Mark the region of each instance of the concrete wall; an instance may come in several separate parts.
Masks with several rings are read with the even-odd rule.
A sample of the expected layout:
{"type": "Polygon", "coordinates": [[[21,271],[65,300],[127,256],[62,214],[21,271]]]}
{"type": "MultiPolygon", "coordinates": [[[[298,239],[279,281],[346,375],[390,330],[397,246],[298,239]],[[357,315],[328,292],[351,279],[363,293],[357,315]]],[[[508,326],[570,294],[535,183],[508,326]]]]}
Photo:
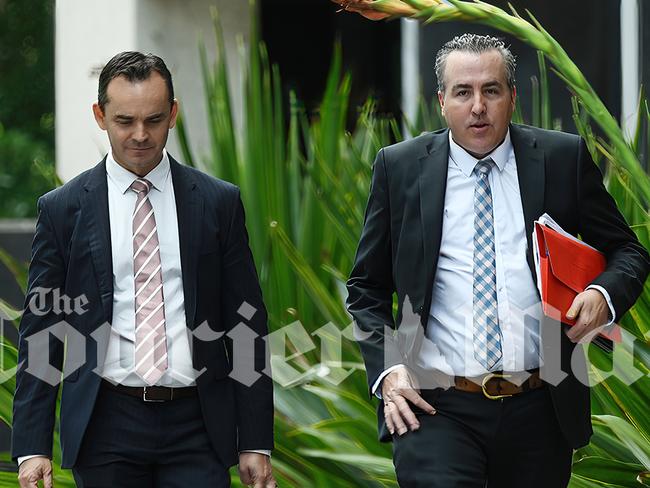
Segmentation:
{"type": "MultiPolygon", "coordinates": [[[[198,38],[204,36],[210,59],[214,59],[214,39],[210,7],[215,5],[220,12],[228,53],[235,112],[241,113],[241,95],[236,88],[241,75],[236,40],[240,36],[246,43],[249,29],[249,3],[245,0],[111,0],[58,0],[56,4],[55,78],[56,90],[56,152],[57,170],[64,182],[92,166],[109,150],[107,135],[97,127],[90,109],[97,97],[97,86],[99,71],[114,54],[126,50],[137,50],[157,54],[163,58],[172,72],[176,94],[185,116],[195,155],[199,157],[209,153],[203,86],[198,53],[198,38]]],[[[168,149],[180,158],[175,131],[171,131],[168,149]]]]}

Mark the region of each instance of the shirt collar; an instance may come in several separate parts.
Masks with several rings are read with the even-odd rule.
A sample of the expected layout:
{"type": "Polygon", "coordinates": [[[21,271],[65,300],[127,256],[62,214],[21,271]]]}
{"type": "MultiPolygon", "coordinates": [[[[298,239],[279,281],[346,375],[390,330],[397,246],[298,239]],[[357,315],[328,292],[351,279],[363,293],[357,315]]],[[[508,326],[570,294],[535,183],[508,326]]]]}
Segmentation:
{"type": "MultiPolygon", "coordinates": [[[[454,141],[450,130],[449,132],[450,157],[466,177],[470,177],[476,164],[479,160],[470,154],[463,148],[454,141]]],[[[503,142],[485,157],[491,157],[500,171],[503,171],[510,158],[510,155],[513,150],[509,128],[503,142]]]]}
{"type": "MultiPolygon", "coordinates": [[[[123,194],[127,192],[134,181],[140,177],[138,176],[123,167],[115,161],[113,154],[111,150],[107,156],[106,165],[106,170],[109,178],[116,184],[118,188],[123,194]]],[[[170,172],[170,164],[168,154],[164,148],[162,158],[159,164],[148,173],[144,178],[148,180],[152,185],[153,189],[162,192],[165,187],[166,182],[170,172]]]]}

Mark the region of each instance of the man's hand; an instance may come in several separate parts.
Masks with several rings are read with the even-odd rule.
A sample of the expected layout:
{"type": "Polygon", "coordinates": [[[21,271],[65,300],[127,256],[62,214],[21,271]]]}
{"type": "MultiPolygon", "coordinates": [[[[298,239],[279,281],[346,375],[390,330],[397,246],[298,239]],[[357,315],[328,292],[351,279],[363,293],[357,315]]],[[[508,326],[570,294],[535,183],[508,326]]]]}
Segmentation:
{"type": "Polygon", "coordinates": [[[52,488],[53,486],[52,465],[51,460],[46,457],[39,456],[25,460],[19,465],[18,479],[20,488],[38,488],[38,481],[42,479],[44,483],[44,488],[52,488]]]}
{"type": "Polygon", "coordinates": [[[247,452],[242,452],[239,456],[239,465],[238,467],[240,479],[243,484],[255,488],[276,488],[277,484],[272,473],[272,469],[270,461],[270,457],[263,454],[247,452]]]}
{"type": "Polygon", "coordinates": [[[381,385],[386,425],[391,434],[397,433],[401,436],[409,430],[413,431],[418,429],[420,425],[408,402],[410,402],[432,416],[437,411],[420,396],[420,392],[416,382],[409,373],[406,367],[399,367],[389,373],[383,380],[381,385]]]}
{"type": "MultiPolygon", "coordinates": [[[[597,328],[607,323],[609,315],[609,309],[606,301],[601,292],[595,289],[589,289],[577,295],[566,315],[571,320],[576,319],[575,325],[568,329],[566,333],[570,340],[575,343],[579,342],[597,328]]],[[[594,334],[589,337],[593,338],[594,334]]]]}

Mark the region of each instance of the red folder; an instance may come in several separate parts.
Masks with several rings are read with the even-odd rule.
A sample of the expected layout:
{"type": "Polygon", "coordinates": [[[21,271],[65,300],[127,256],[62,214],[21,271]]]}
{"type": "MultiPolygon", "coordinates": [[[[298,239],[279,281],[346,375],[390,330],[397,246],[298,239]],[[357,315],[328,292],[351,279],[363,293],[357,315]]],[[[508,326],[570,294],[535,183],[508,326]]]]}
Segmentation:
{"type": "MultiPolygon", "coordinates": [[[[545,225],[535,222],[535,231],[534,236],[537,240],[537,245],[539,252],[539,275],[541,296],[545,315],[557,319],[557,311],[561,312],[562,316],[560,320],[569,325],[574,325],[576,320],[570,320],[565,316],[575,297],[581,292],[600,274],[604,271],[606,264],[605,256],[597,250],[578,240],[564,235],[545,225]]],[[[617,342],[621,342],[621,332],[619,326],[615,325],[608,331],[604,331],[599,334],[607,339],[617,342]]]]}

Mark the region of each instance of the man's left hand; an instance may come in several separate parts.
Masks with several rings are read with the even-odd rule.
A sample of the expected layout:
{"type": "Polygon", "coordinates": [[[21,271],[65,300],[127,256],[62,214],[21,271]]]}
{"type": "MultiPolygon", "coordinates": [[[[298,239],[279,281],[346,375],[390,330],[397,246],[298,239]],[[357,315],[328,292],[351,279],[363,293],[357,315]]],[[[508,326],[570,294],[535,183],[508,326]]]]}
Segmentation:
{"type": "Polygon", "coordinates": [[[586,336],[599,327],[607,323],[609,315],[609,309],[606,301],[601,292],[595,289],[589,289],[577,295],[566,315],[568,319],[576,320],[575,325],[569,328],[566,333],[570,340],[575,343],[579,342],[586,336]]]}
{"type": "Polygon", "coordinates": [[[273,476],[270,457],[263,454],[247,452],[242,452],[239,456],[239,465],[238,467],[240,479],[243,484],[255,488],[277,488],[277,484],[273,476]]]}

